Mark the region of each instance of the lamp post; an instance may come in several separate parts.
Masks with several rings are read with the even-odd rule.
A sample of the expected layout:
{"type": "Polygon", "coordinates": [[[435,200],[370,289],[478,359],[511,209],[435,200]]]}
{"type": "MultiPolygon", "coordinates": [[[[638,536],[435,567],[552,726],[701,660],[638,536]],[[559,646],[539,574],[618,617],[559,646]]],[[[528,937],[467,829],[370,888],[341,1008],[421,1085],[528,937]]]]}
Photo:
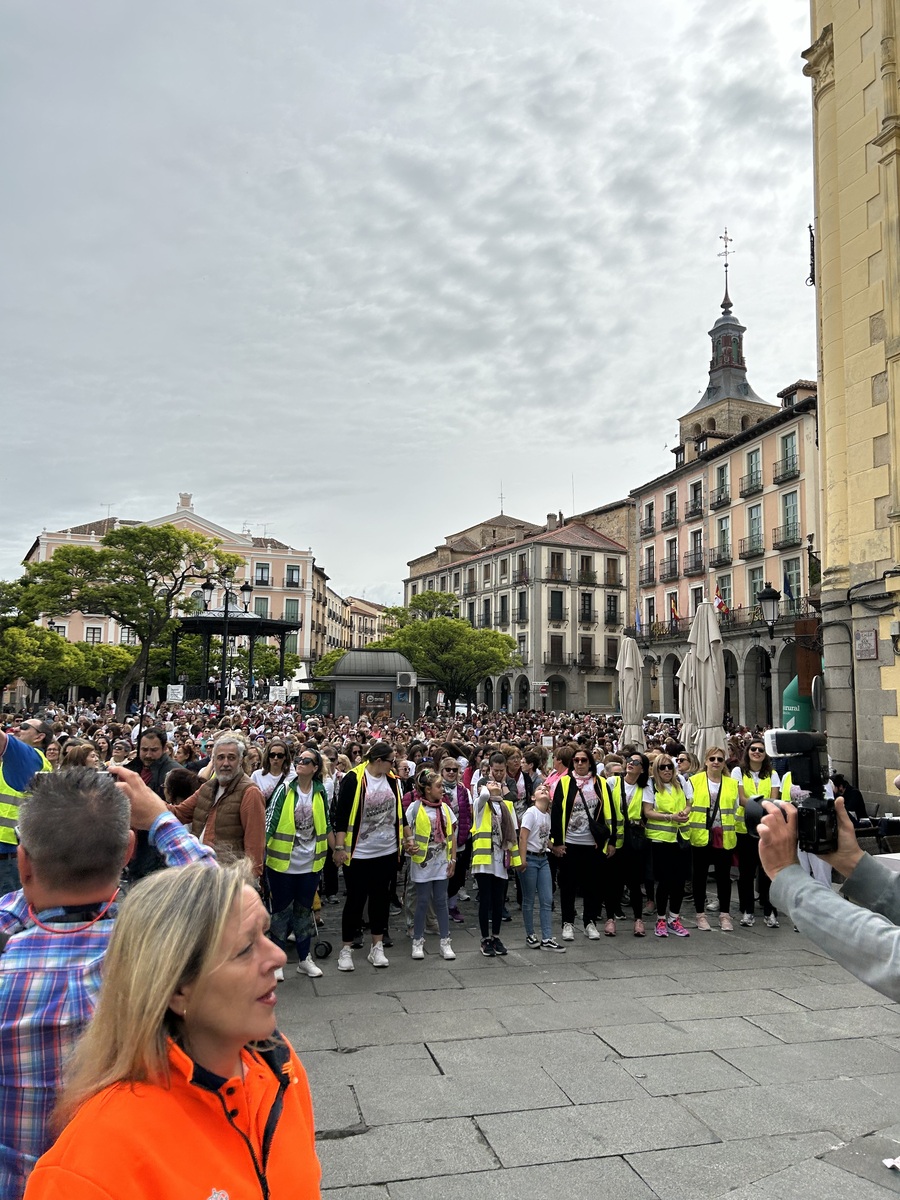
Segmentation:
{"type": "MultiPolygon", "coordinates": [[[[224,586],[223,628],[222,663],[220,686],[220,715],[223,713],[228,694],[229,654],[228,640],[229,606],[231,596],[230,587],[234,577],[234,570],[223,570],[215,576],[208,575],[201,586],[205,607],[208,611],[217,581],[224,586]]],[[[240,589],[244,612],[248,612],[250,599],[253,589],[249,581],[245,581],[240,589]]]]}
{"type": "Polygon", "coordinates": [[[757,602],[760,606],[763,618],[768,630],[771,644],[771,652],[774,657],[775,651],[775,627],[779,614],[779,606],[782,596],[780,592],[772,587],[769,581],[766,581],[764,588],[757,593],[757,602]]]}

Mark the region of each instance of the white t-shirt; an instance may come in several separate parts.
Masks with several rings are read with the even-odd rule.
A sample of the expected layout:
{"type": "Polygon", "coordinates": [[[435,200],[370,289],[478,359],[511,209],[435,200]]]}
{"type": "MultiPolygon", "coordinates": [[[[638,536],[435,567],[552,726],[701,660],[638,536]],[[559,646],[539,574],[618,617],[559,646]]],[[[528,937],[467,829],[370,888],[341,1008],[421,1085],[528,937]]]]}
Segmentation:
{"type": "Polygon", "coordinates": [[[353,848],[353,856],[362,859],[370,859],[398,853],[398,844],[396,828],[396,818],[397,798],[390,781],[387,777],[375,777],[365,771],[365,790],[358,836],[353,848]]]}
{"type": "Polygon", "coordinates": [[[588,812],[593,813],[599,800],[592,776],[580,777],[573,776],[573,785],[569,794],[571,814],[565,836],[566,843],[576,845],[594,847],[596,844],[591,834],[588,821],[588,812]],[[576,787],[581,788],[581,795],[577,792],[576,787]]]}
{"type": "Polygon", "coordinates": [[[298,787],[294,809],[295,827],[295,836],[291,854],[289,874],[302,874],[311,872],[315,853],[315,834],[313,818],[313,788],[311,783],[309,792],[303,793],[298,787]]]}
{"type": "MultiPolygon", "coordinates": [[[[282,776],[264,772],[262,767],[252,773],[251,780],[259,789],[263,797],[264,801],[268,801],[282,780],[282,776]]],[[[292,767],[284,780],[287,783],[296,776],[296,772],[292,767]]]]}
{"type": "MultiPolygon", "coordinates": [[[[431,823],[431,831],[425,859],[422,863],[410,862],[410,878],[415,883],[446,879],[448,875],[448,866],[447,845],[435,841],[435,832],[439,815],[441,810],[430,806],[425,806],[431,823]]],[[[420,800],[416,800],[410,805],[406,815],[406,823],[414,832],[417,814],[422,805],[420,800]]],[[[447,839],[452,846],[453,829],[457,823],[451,809],[450,828],[446,833],[447,839]]]]}
{"type": "MultiPolygon", "coordinates": [[[[502,844],[502,830],[500,812],[503,801],[498,797],[492,797],[485,786],[479,791],[474,804],[474,820],[473,827],[477,827],[482,819],[485,805],[489,805],[492,811],[492,863],[472,867],[473,874],[491,874],[504,879],[509,875],[505,863],[505,851],[502,844]]],[[[514,811],[512,816],[513,824],[518,826],[514,811]]]]}
{"type": "Polygon", "coordinates": [[[528,831],[527,852],[541,854],[546,854],[549,848],[551,821],[549,812],[542,812],[535,806],[530,806],[522,817],[520,828],[528,831]]]}

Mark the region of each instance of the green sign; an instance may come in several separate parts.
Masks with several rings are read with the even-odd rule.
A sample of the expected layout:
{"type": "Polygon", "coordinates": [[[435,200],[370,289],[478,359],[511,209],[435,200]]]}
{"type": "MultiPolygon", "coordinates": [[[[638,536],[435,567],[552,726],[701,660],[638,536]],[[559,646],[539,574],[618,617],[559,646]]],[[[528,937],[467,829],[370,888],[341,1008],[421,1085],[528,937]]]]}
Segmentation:
{"type": "Polygon", "coordinates": [[[809,731],[811,727],[811,714],[812,708],[810,699],[799,695],[799,681],[796,675],[783,691],[782,700],[782,724],[785,729],[796,731],[809,731]]]}

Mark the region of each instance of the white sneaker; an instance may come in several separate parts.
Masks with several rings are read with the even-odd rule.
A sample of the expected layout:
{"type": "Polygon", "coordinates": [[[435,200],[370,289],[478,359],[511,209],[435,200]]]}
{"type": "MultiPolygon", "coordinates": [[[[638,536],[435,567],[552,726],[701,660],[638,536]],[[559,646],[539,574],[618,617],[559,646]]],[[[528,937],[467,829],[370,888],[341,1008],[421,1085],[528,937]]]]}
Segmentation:
{"type": "Polygon", "coordinates": [[[275,976],[276,982],[283,982],[285,977],[283,968],[275,968],[275,976]]]}
{"type": "Polygon", "coordinates": [[[456,898],[459,901],[465,902],[470,901],[470,897],[465,889],[461,888],[457,893],[456,898]]]}
{"type": "Polygon", "coordinates": [[[389,961],[385,955],[382,944],[383,943],[373,943],[372,947],[367,957],[369,962],[375,967],[385,968],[389,966],[389,961]]]}
{"type": "Polygon", "coordinates": [[[591,940],[599,940],[601,936],[594,922],[589,922],[585,927],[584,931],[586,936],[591,940]]]}
{"type": "Polygon", "coordinates": [[[297,968],[297,973],[301,975],[305,975],[311,978],[317,978],[323,976],[323,971],[317,965],[309,954],[305,959],[299,962],[297,968]]]}
{"type": "MultiPolygon", "coordinates": [[[[411,956],[413,959],[422,960],[425,958],[425,941],[423,937],[422,939],[413,939],[412,944],[412,952],[411,956]]],[[[379,965],[374,963],[371,954],[370,957],[370,961],[373,961],[373,965],[379,965]]]]}
{"type": "Polygon", "coordinates": [[[566,941],[574,941],[574,928],[572,923],[564,923],[562,929],[562,939],[566,941]]]}
{"type": "Polygon", "coordinates": [[[719,904],[717,899],[711,899],[707,901],[706,906],[706,912],[719,912],[719,904]]]}
{"type": "Polygon", "coordinates": [[[752,927],[755,923],[755,915],[748,913],[741,914],[740,922],[740,926],[745,927],[752,927]]]}
{"type": "Polygon", "coordinates": [[[446,960],[453,960],[457,957],[451,946],[450,938],[449,937],[440,941],[440,953],[442,958],[446,960]]]}
{"type": "Polygon", "coordinates": [[[352,971],[355,969],[352,956],[352,950],[348,947],[342,947],[339,956],[337,966],[339,971],[352,971]]]}
{"type": "Polygon", "coordinates": [[[765,917],[765,925],[769,928],[779,928],[779,921],[777,917],[774,913],[771,913],[765,917]]]}

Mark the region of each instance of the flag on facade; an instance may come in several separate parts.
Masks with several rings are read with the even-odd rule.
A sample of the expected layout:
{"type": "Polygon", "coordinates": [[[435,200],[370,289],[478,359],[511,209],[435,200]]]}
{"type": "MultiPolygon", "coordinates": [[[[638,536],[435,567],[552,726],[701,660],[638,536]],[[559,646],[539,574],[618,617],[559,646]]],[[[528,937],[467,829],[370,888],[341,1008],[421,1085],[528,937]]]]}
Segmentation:
{"type": "Polygon", "coordinates": [[[789,576],[785,570],[783,577],[783,593],[785,598],[793,601],[795,597],[792,590],[789,576]]]}
{"type": "Polygon", "coordinates": [[[635,610],[635,629],[637,634],[640,635],[642,631],[641,619],[639,603],[636,601],[635,610]]]}
{"type": "Polygon", "coordinates": [[[720,612],[727,615],[730,611],[721,594],[719,586],[717,584],[713,601],[713,605],[716,612],[720,612]]]}
{"type": "Polygon", "coordinates": [[[670,598],[670,620],[676,621],[680,619],[680,615],[678,611],[677,602],[677,597],[673,594],[670,598]]]}

